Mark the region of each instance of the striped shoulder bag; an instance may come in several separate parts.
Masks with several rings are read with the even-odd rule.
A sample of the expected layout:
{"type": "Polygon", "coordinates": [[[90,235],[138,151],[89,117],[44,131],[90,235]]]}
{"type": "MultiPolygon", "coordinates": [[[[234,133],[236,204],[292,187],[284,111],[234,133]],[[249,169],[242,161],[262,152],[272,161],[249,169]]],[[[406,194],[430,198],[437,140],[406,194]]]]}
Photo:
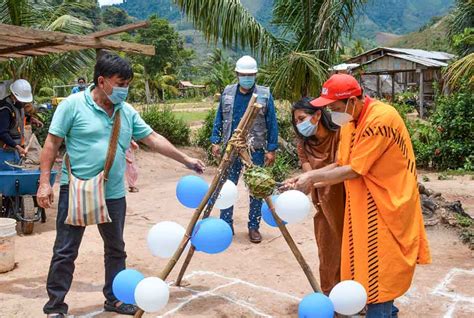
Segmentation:
{"type": "Polygon", "coordinates": [[[117,148],[120,131],[121,122],[120,115],[120,111],[116,111],[112,131],[104,167],[104,170],[94,177],[88,180],[83,180],[74,176],[72,173],[71,166],[68,153],[65,158],[69,176],[69,194],[68,215],[64,223],[75,226],[84,226],[96,224],[107,223],[112,221],[107,210],[105,195],[105,184],[108,179],[109,172],[113,164],[117,148]]]}

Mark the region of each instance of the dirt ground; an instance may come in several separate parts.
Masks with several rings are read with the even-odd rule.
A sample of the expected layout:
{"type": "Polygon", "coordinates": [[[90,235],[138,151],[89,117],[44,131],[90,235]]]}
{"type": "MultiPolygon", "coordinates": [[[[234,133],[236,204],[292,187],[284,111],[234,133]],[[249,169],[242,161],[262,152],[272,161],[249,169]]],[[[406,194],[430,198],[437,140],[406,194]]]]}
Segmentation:
{"type": "MultiPolygon", "coordinates": [[[[265,240],[257,246],[248,242],[246,229],[248,198],[242,182],[239,186],[239,199],[235,211],[235,223],[236,235],[230,248],[222,254],[212,255],[196,253],[188,270],[186,280],[190,284],[185,288],[172,287],[169,305],[159,314],[165,317],[296,317],[298,300],[311,291],[309,284],[278,230],[270,227],[262,222],[261,232],[265,240]]],[[[474,255],[466,246],[460,243],[455,233],[450,229],[439,226],[427,230],[431,244],[433,264],[418,267],[413,284],[407,294],[396,301],[401,311],[400,317],[474,317],[474,255]]],[[[192,211],[181,206],[175,196],[175,188],[178,178],[191,173],[179,165],[158,155],[140,152],[138,156],[140,193],[128,194],[128,213],[125,231],[126,249],[128,254],[127,267],[139,270],[147,276],[157,275],[167,262],[152,256],[146,245],[146,235],[151,226],[157,222],[166,220],[175,221],[186,227],[192,211]]],[[[55,209],[47,210],[48,218],[46,224],[37,224],[33,235],[21,237],[16,239],[16,254],[17,268],[9,273],[0,274],[0,296],[1,302],[0,317],[42,317],[42,307],[47,299],[45,283],[55,235],[55,209]]],[[[86,231],[76,264],[75,277],[72,288],[66,300],[74,317],[120,317],[113,314],[102,312],[103,256],[102,241],[95,227],[90,227],[86,231]]],[[[453,180],[439,181],[433,176],[427,186],[434,190],[449,193],[449,200],[460,199],[469,213],[473,214],[474,181],[467,177],[453,180]]],[[[302,252],[317,274],[318,265],[317,250],[313,234],[312,219],[300,224],[288,227],[302,252]]],[[[167,280],[175,280],[181,261],[167,280]]],[[[204,177],[210,181],[215,170],[209,168],[204,177]]],[[[160,315],[148,314],[144,317],[155,317],[160,315]]]]}

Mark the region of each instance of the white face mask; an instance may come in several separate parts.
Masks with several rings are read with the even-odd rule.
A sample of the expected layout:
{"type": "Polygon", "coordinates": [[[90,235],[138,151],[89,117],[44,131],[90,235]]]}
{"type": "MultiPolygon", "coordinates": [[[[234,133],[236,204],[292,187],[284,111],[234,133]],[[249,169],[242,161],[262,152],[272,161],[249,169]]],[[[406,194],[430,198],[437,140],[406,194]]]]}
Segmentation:
{"type": "MultiPolygon", "coordinates": [[[[331,112],[331,121],[337,125],[340,126],[342,126],[348,123],[354,119],[353,116],[353,115],[347,113],[348,106],[349,100],[346,104],[346,107],[344,112],[331,112]]],[[[353,113],[355,108],[355,106],[353,109],[353,113]]]]}

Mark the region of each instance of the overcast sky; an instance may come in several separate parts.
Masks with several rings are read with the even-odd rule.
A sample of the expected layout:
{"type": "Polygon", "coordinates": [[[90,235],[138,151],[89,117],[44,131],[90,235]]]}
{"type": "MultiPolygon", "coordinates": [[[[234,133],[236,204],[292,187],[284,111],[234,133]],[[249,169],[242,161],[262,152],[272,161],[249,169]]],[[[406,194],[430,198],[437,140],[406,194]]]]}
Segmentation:
{"type": "Polygon", "coordinates": [[[99,4],[102,6],[103,5],[107,5],[121,3],[124,1],[122,0],[99,0],[99,4]]]}

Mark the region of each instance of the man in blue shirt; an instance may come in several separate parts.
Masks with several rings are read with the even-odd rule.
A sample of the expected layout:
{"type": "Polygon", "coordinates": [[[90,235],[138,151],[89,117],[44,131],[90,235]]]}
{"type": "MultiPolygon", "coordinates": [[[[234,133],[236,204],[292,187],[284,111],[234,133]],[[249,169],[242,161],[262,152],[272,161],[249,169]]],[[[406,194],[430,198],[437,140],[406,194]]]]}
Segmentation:
{"type": "MultiPolygon", "coordinates": [[[[199,160],[188,156],[177,149],[165,138],[152,130],[143,120],[134,108],[125,102],[133,73],[130,63],[114,54],[105,53],[97,61],[94,72],[94,84],[84,91],[71,95],[58,106],[53,117],[40,159],[40,183],[37,196],[39,205],[44,208],[50,208],[53,201],[53,192],[49,183],[51,170],[59,148],[64,139],[69,157],[71,171],[76,178],[84,180],[90,179],[100,173],[104,168],[111,133],[116,114],[120,113],[120,129],[115,156],[105,187],[105,196],[107,208],[112,222],[96,225],[104,242],[105,282],[103,292],[106,299],[103,309],[133,316],[137,309],[136,305],[121,303],[112,292],[112,282],[117,273],[125,269],[126,254],[124,249],[125,245],[123,237],[126,209],[124,177],[125,169],[125,151],[129,146],[132,138],[143,143],[149,148],[175,160],[198,173],[202,173],[205,165],[199,160]]],[[[72,282],[75,264],[85,227],[64,224],[68,213],[68,197],[69,193],[68,170],[63,163],[56,227],[56,237],[47,282],[48,301],[44,307],[44,312],[50,317],[58,318],[67,316],[68,306],[64,301],[72,282]]]]}
{"type": "Polygon", "coordinates": [[[74,94],[83,91],[87,88],[87,85],[84,77],[79,77],[77,81],[77,86],[73,87],[71,94],[74,94]]]}
{"type": "MultiPolygon", "coordinates": [[[[250,139],[252,151],[252,160],[255,165],[262,166],[268,166],[273,164],[275,160],[275,152],[278,147],[278,128],[275,108],[273,98],[268,87],[260,86],[255,84],[256,76],[258,70],[256,60],[249,56],[244,56],[237,61],[235,70],[238,78],[238,84],[229,85],[224,89],[214,123],[212,135],[210,139],[213,145],[212,152],[215,157],[221,157],[221,144],[227,144],[234,131],[237,127],[246,110],[253,93],[258,94],[257,102],[263,106],[255,121],[250,134],[250,139]]],[[[249,238],[252,243],[260,243],[262,239],[259,229],[262,201],[251,196],[248,227],[249,231],[249,238]]],[[[229,179],[237,185],[243,166],[241,160],[237,159],[231,168],[229,179]]],[[[225,220],[231,227],[233,231],[233,207],[221,211],[221,219],[225,220]]]]}

